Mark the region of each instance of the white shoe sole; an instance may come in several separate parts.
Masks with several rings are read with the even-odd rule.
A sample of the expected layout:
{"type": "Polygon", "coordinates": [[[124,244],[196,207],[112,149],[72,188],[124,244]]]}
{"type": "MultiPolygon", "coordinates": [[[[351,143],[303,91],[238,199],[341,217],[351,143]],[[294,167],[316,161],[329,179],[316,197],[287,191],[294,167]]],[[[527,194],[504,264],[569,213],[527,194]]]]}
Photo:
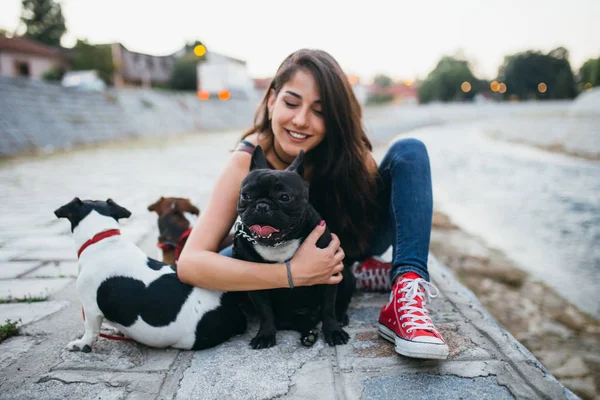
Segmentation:
{"type": "Polygon", "coordinates": [[[385,339],[395,344],[395,351],[403,356],[424,359],[438,359],[443,360],[447,359],[449,352],[448,346],[444,343],[440,344],[432,343],[416,342],[403,339],[397,336],[394,331],[391,330],[379,322],[379,334],[385,339]]]}

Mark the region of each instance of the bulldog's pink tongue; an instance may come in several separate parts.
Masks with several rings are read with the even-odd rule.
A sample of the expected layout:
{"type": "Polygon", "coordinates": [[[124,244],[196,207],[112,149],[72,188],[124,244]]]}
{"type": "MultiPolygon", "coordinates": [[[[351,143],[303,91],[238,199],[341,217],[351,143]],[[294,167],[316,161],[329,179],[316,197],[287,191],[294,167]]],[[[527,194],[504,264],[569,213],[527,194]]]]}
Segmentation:
{"type": "Polygon", "coordinates": [[[248,228],[251,229],[249,230],[260,236],[265,237],[273,233],[278,232],[279,232],[279,230],[270,226],[266,226],[254,225],[248,228]]]}

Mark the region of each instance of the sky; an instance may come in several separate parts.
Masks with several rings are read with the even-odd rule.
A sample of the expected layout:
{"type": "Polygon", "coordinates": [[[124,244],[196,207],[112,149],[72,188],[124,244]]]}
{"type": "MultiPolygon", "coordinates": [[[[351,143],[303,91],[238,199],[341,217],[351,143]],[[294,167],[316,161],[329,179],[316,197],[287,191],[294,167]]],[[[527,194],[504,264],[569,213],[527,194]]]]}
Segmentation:
{"type": "MultiPolygon", "coordinates": [[[[61,43],[70,48],[78,37],[93,43],[121,42],[132,51],[156,55],[167,55],[181,49],[185,43],[200,40],[212,51],[245,60],[250,76],[258,78],[272,76],[283,59],[292,52],[301,48],[319,48],[333,55],[347,74],[357,74],[363,82],[370,82],[375,74],[383,73],[398,81],[425,78],[443,55],[463,54],[470,61],[474,72],[479,78],[493,79],[505,56],[527,50],[549,51],[561,45],[569,50],[572,67],[576,72],[586,59],[600,57],[600,0],[414,0],[357,0],[353,1],[319,0],[286,1],[274,0],[211,0],[60,0],[68,31],[61,43]]],[[[0,0],[0,27],[12,32],[18,29],[22,0],[0,0]]]]}

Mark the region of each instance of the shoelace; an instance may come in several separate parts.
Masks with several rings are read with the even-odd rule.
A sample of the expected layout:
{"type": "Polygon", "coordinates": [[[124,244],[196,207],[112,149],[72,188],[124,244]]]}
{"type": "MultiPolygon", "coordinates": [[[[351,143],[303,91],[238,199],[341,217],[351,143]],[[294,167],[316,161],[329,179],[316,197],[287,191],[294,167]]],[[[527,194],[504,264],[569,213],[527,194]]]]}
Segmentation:
{"type": "Polygon", "coordinates": [[[406,312],[400,320],[407,319],[410,320],[402,323],[402,328],[409,326],[406,333],[409,333],[416,329],[423,329],[437,332],[425,307],[426,303],[439,294],[439,290],[431,283],[421,278],[416,279],[403,279],[400,283],[401,286],[406,283],[406,286],[397,291],[400,296],[404,291],[407,295],[398,299],[398,303],[407,303],[398,309],[398,313],[406,312]],[[422,302],[422,307],[418,306],[417,296],[421,298],[422,302]],[[416,312],[423,314],[421,315],[415,315],[416,312]],[[421,320],[422,323],[416,322],[421,320]]]}
{"type": "Polygon", "coordinates": [[[390,290],[391,286],[390,279],[390,268],[366,268],[361,270],[362,263],[356,262],[352,267],[353,273],[356,279],[356,283],[357,289],[363,289],[375,291],[379,291],[390,290]]]}

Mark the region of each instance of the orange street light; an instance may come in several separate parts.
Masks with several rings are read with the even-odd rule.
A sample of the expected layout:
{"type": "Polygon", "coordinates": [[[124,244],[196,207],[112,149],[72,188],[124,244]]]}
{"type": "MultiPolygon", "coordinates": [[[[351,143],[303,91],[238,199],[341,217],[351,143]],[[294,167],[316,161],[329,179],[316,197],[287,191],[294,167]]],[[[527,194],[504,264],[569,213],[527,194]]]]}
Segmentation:
{"type": "Polygon", "coordinates": [[[471,90],[471,85],[468,81],[464,81],[461,85],[461,90],[466,93],[470,92],[471,90]]]}
{"type": "Polygon", "coordinates": [[[490,85],[490,89],[494,92],[500,91],[499,90],[500,84],[496,81],[492,81],[490,85]]]}
{"type": "Polygon", "coordinates": [[[230,99],[230,93],[228,90],[224,89],[225,90],[221,90],[218,94],[219,99],[223,100],[224,101],[230,99]]]}
{"type": "Polygon", "coordinates": [[[506,93],[507,89],[507,87],[505,83],[500,83],[498,89],[499,93],[503,94],[506,93]]]}
{"type": "Polygon", "coordinates": [[[544,82],[540,82],[537,87],[539,92],[541,93],[545,93],[547,90],[547,86],[544,82]]]}
{"type": "Polygon", "coordinates": [[[204,90],[199,90],[197,94],[198,98],[201,100],[207,100],[210,98],[210,94],[208,91],[204,90]]]}

